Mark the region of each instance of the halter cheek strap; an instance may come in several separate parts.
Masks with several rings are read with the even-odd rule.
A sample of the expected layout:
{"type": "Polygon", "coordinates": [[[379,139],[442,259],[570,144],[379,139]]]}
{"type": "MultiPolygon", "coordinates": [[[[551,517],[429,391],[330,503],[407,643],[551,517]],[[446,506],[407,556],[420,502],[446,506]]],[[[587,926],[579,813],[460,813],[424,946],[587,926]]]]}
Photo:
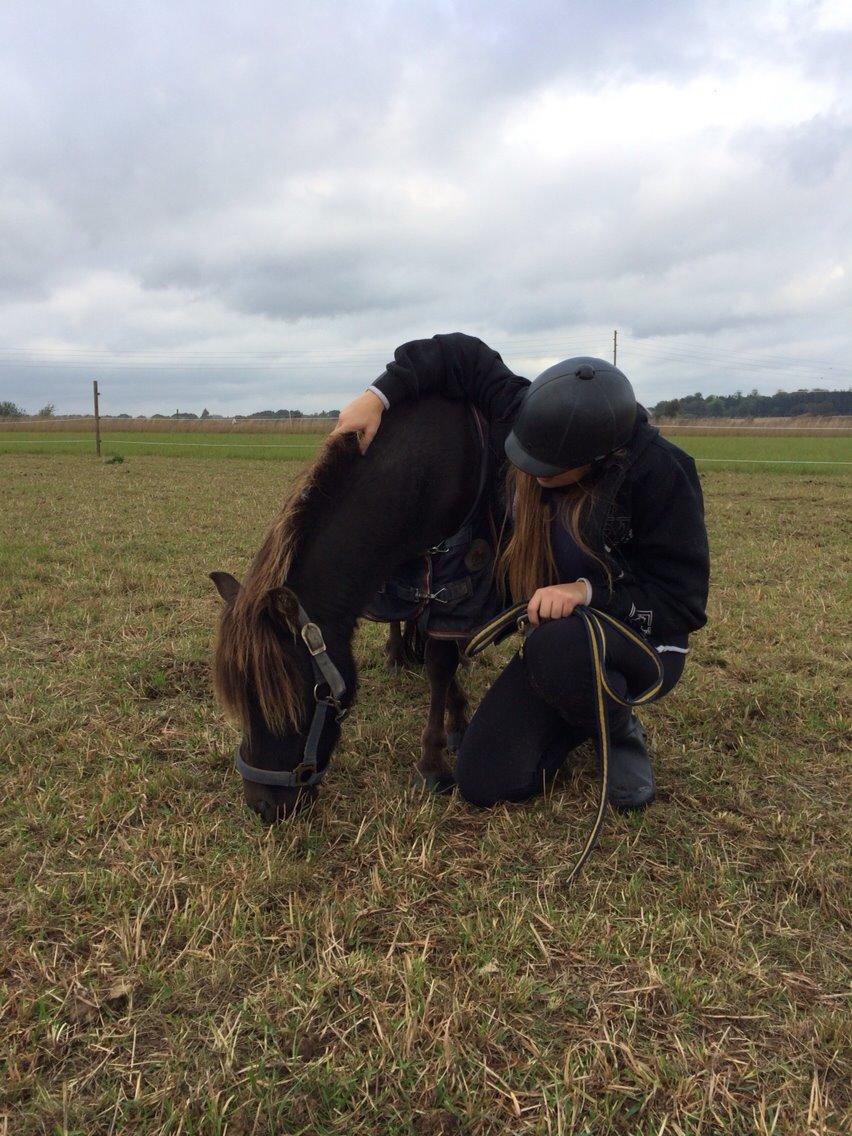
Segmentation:
{"type": "Polygon", "coordinates": [[[342,721],[348,711],[342,702],[347,690],[344,679],[328,654],[320,627],[311,621],[300,603],[298,613],[300,635],[310,654],[315,683],[313,690],[315,707],[300,764],[294,770],[272,770],[252,765],[245,761],[238,746],[235,753],[235,769],[244,779],[253,783],[286,788],[302,788],[320,783],[326,769],[318,770],[317,765],[319,743],[330,713],[334,712],[336,721],[342,721]]]}

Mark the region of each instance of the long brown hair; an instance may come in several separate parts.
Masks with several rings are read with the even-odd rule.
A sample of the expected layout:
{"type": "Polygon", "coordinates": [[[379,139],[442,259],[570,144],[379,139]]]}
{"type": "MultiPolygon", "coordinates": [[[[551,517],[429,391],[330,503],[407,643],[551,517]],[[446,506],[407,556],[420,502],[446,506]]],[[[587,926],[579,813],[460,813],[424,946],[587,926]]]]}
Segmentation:
{"type": "Polygon", "coordinates": [[[510,464],[506,476],[506,498],[513,517],[513,530],[511,538],[498,559],[496,569],[497,582],[504,597],[511,597],[517,602],[529,599],[536,590],[558,582],[558,572],[550,537],[550,527],[555,507],[581,551],[599,563],[607,579],[611,583],[611,572],[608,564],[590,545],[584,530],[592,507],[598,499],[597,489],[599,478],[597,471],[562,489],[557,504],[544,501],[542,488],[534,477],[510,464]]]}

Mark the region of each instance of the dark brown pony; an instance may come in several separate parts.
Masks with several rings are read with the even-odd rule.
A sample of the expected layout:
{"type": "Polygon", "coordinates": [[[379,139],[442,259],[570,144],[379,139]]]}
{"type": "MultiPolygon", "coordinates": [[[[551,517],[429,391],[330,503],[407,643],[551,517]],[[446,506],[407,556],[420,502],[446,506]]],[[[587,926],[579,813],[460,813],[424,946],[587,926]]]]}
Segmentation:
{"type": "MultiPolygon", "coordinates": [[[[345,680],[347,705],[355,696],[356,676],[351,643],[357,620],[393,567],[420,554],[457,530],[475,501],[479,474],[478,443],[466,404],[431,397],[401,406],[388,415],[366,455],[361,455],[354,435],[333,435],[293,489],[267,533],[242,585],[228,573],[211,573],[224,602],[213,664],[216,690],[221,703],[242,728],[241,756],[252,766],[267,770],[293,770],[300,764],[314,710],[314,678],[309,651],[298,634],[298,604],[322,630],[329,656],[345,680]]],[[[456,740],[467,726],[466,699],[455,678],[460,654],[455,641],[428,640],[424,656],[432,696],[417,772],[427,787],[440,791],[453,785],[447,758],[445,716],[456,740]]],[[[269,823],[287,814],[300,798],[315,796],[316,790],[269,786],[243,780],[246,802],[269,823]]],[[[318,753],[318,768],[326,767],[341,730],[332,716],[323,727],[318,753]]]]}

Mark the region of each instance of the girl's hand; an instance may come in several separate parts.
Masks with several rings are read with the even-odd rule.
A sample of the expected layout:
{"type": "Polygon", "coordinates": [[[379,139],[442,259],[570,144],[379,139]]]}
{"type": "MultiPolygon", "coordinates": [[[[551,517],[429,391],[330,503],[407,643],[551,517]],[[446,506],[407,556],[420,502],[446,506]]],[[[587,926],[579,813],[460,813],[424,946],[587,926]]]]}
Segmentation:
{"type": "Polygon", "coordinates": [[[341,410],[337,424],[332,433],[358,433],[360,453],[365,454],[378,430],[385,407],[380,398],[369,391],[365,391],[341,410]]]}
{"type": "Polygon", "coordinates": [[[570,583],[559,584],[538,589],[533,595],[527,606],[527,614],[531,624],[536,627],[544,620],[562,618],[571,615],[576,606],[587,603],[587,588],[585,582],[577,581],[570,583]]]}

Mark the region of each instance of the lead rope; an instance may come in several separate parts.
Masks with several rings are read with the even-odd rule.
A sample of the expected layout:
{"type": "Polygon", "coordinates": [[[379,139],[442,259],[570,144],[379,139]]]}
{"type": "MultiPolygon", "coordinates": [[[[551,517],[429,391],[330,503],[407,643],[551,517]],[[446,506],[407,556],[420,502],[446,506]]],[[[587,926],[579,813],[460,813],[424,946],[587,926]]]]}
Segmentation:
{"type": "MultiPolygon", "coordinates": [[[[565,882],[566,887],[572,883],[582,869],[597,843],[602,830],[607,801],[610,749],[611,742],[605,696],[609,696],[616,704],[632,708],[648,703],[658,694],[663,682],[663,672],[658,653],[643,639],[631,629],[607,613],[593,607],[579,606],[573,611],[583,622],[589,644],[595,699],[596,726],[600,766],[600,790],[597,809],[586,843],[565,882]],[[604,623],[635,644],[654,665],[657,678],[648,688],[633,698],[616,694],[611,688],[606,677],[606,643],[604,633],[604,623]]],[[[465,656],[472,658],[514,630],[523,632],[529,623],[526,613],[527,605],[522,603],[514,606],[481,628],[469,641],[464,650],[465,656]]]]}

